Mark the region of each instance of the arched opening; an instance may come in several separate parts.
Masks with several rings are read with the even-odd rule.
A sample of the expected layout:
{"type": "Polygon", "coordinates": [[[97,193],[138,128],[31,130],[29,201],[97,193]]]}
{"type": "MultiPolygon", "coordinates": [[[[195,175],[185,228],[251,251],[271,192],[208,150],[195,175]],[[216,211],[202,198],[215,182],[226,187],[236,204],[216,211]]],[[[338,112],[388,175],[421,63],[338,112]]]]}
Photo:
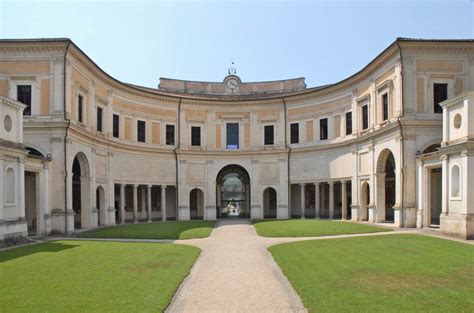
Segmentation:
{"type": "Polygon", "coordinates": [[[72,208],[74,212],[74,228],[83,228],[92,227],[92,220],[91,207],[92,203],[90,201],[90,175],[88,162],[86,156],[82,153],[78,153],[73,160],[72,173],[72,208]]]}
{"type": "Polygon", "coordinates": [[[103,187],[99,186],[98,186],[96,190],[96,207],[98,211],[97,213],[98,217],[98,226],[105,225],[105,193],[103,187]]]}
{"type": "Polygon", "coordinates": [[[191,190],[190,195],[189,204],[190,202],[190,215],[191,219],[204,219],[204,196],[203,192],[199,189],[195,188],[191,190]]]}
{"type": "Polygon", "coordinates": [[[376,205],[377,215],[376,219],[379,223],[383,221],[390,222],[394,222],[394,207],[396,200],[396,175],[395,171],[396,167],[395,159],[393,154],[390,150],[386,149],[380,153],[377,165],[377,176],[376,193],[377,191],[376,205]]]}
{"type": "Polygon", "coordinates": [[[369,182],[364,182],[361,187],[361,191],[360,216],[360,220],[365,221],[369,220],[368,219],[368,206],[370,202],[370,187],[368,183],[369,182]]]}
{"type": "Polygon", "coordinates": [[[440,148],[440,144],[438,142],[437,144],[433,144],[429,146],[423,150],[422,154],[426,154],[436,152],[438,152],[436,151],[440,148]]]}
{"type": "Polygon", "coordinates": [[[455,198],[459,198],[461,194],[461,176],[460,169],[458,165],[454,165],[451,169],[451,197],[455,198]]]}
{"type": "Polygon", "coordinates": [[[250,217],[250,177],[247,171],[242,167],[238,165],[228,165],[221,169],[217,176],[216,183],[216,205],[217,215],[219,218],[230,217],[250,217]]]}
{"type": "Polygon", "coordinates": [[[275,189],[271,187],[264,189],[263,196],[263,200],[264,218],[276,218],[277,216],[277,193],[275,189]]]}

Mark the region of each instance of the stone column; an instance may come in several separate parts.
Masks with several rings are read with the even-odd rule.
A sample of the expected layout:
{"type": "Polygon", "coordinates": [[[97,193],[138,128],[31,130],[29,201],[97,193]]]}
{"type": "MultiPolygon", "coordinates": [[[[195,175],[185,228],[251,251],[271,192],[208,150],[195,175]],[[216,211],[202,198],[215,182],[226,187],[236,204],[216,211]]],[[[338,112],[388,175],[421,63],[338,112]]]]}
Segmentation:
{"type": "Polygon", "coordinates": [[[162,221],[165,222],[166,220],[166,185],[162,185],[161,188],[161,205],[162,221]]]}
{"type": "Polygon", "coordinates": [[[19,186],[17,194],[19,206],[20,206],[19,217],[21,218],[25,218],[26,214],[25,209],[25,177],[24,168],[25,162],[24,160],[20,160],[19,165],[19,181],[18,179],[19,186]]]}
{"type": "Polygon", "coordinates": [[[124,188],[125,190],[125,186],[126,185],[122,184],[120,186],[120,214],[121,224],[125,224],[125,193],[124,188]]]}
{"type": "Polygon", "coordinates": [[[301,199],[301,219],[305,219],[305,185],[303,182],[301,185],[300,183],[301,199]]]}
{"type": "Polygon", "coordinates": [[[134,223],[138,223],[138,200],[137,191],[138,185],[134,184],[133,187],[133,217],[134,223]]]}
{"type": "Polygon", "coordinates": [[[347,196],[346,187],[346,183],[343,179],[341,182],[341,203],[342,219],[345,220],[346,220],[348,215],[347,206],[347,196]]]}
{"type": "Polygon", "coordinates": [[[139,186],[141,201],[141,210],[140,215],[139,215],[141,219],[143,219],[145,218],[147,214],[146,205],[146,199],[147,197],[145,193],[145,186],[141,186],[140,188],[139,186]]]}
{"type": "Polygon", "coordinates": [[[151,222],[152,220],[152,212],[151,197],[151,193],[152,185],[148,185],[147,188],[147,202],[148,218],[148,222],[151,222]]]}
{"type": "Polygon", "coordinates": [[[315,218],[318,219],[320,218],[320,183],[318,182],[316,183],[314,183],[315,189],[315,218]]]}
{"type": "Polygon", "coordinates": [[[4,190],[3,186],[4,180],[4,161],[3,156],[0,156],[0,182],[2,182],[2,186],[0,189],[0,220],[3,220],[4,218],[4,190]]]}
{"type": "Polygon", "coordinates": [[[443,155],[441,156],[442,164],[442,199],[441,212],[441,216],[446,216],[449,214],[448,203],[448,193],[449,189],[448,178],[448,159],[447,155],[443,155]]]}
{"type": "Polygon", "coordinates": [[[335,182],[331,181],[329,183],[329,217],[330,219],[334,218],[334,183],[335,182]]]}

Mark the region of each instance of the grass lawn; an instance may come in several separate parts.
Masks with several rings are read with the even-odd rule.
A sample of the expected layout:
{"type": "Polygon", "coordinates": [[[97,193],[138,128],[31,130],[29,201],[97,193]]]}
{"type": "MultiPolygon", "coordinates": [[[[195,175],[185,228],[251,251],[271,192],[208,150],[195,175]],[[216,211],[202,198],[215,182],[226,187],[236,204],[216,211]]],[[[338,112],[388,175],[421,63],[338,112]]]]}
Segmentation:
{"type": "Polygon", "coordinates": [[[395,235],[306,241],[271,246],[269,250],[307,307],[312,312],[428,312],[474,312],[474,246],[442,239],[418,235],[395,235]]]}
{"type": "Polygon", "coordinates": [[[78,234],[79,237],[90,238],[124,238],[147,239],[183,239],[204,238],[209,236],[212,230],[214,223],[213,221],[168,221],[170,222],[158,223],[134,224],[97,229],[78,234]]]}
{"type": "Polygon", "coordinates": [[[310,237],[336,235],[347,234],[368,233],[377,232],[390,231],[391,229],[369,225],[348,222],[324,220],[304,219],[294,219],[292,220],[263,220],[253,221],[254,226],[258,235],[265,237],[310,237]]]}
{"type": "Polygon", "coordinates": [[[200,252],[198,248],[182,245],[151,243],[137,243],[78,241],[57,241],[18,248],[0,252],[0,270],[2,283],[0,285],[0,312],[104,312],[121,311],[125,312],[162,311],[167,307],[175,291],[188,273],[200,252]]]}

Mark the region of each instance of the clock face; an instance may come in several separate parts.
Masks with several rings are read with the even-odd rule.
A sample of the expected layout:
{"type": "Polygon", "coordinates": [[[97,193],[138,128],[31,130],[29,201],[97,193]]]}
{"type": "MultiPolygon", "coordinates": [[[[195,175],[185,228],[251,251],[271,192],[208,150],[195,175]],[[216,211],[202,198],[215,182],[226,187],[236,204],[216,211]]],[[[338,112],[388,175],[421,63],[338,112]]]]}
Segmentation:
{"type": "Polygon", "coordinates": [[[226,82],[226,86],[230,89],[232,90],[235,89],[238,85],[238,81],[235,79],[230,79],[226,82]]]}

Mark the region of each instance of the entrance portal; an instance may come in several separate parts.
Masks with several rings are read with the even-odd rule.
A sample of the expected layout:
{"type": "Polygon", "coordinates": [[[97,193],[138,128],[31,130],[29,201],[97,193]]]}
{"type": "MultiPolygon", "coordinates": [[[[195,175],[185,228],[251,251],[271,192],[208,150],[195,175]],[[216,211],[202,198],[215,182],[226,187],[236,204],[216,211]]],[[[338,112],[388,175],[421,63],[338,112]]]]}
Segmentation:
{"type": "Polygon", "coordinates": [[[217,176],[216,183],[216,193],[217,215],[219,218],[228,217],[250,217],[250,178],[246,170],[242,167],[238,165],[228,165],[221,170],[217,176]]]}
{"type": "Polygon", "coordinates": [[[430,218],[429,222],[431,227],[439,227],[440,223],[440,219],[442,200],[442,168],[435,168],[437,169],[432,169],[430,175],[431,175],[430,180],[431,181],[430,192],[431,197],[430,198],[430,218]]]}

